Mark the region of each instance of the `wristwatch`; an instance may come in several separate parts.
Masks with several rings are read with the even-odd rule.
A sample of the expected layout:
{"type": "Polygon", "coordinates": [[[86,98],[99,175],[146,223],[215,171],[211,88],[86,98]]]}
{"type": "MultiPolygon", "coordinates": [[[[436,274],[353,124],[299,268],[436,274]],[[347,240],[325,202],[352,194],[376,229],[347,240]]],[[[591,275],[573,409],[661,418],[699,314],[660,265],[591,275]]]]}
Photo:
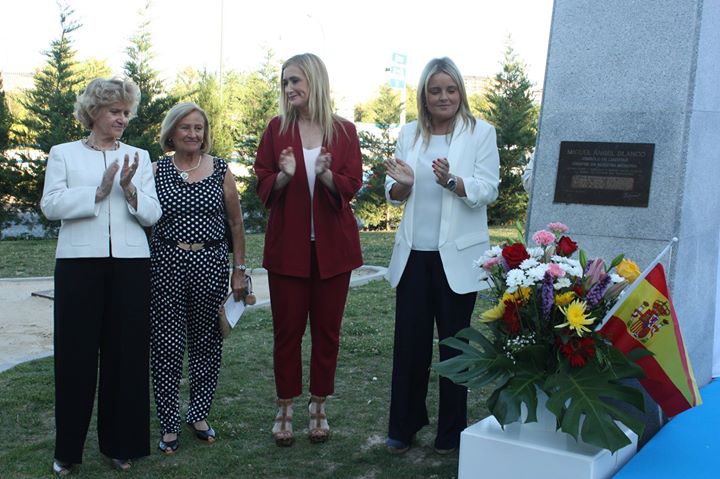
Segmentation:
{"type": "Polygon", "coordinates": [[[445,187],[446,188],[451,192],[455,190],[457,186],[457,177],[453,175],[450,175],[449,179],[448,179],[446,184],[445,187]]]}
{"type": "Polygon", "coordinates": [[[239,270],[240,271],[245,272],[247,268],[245,264],[235,264],[234,267],[235,270],[239,270]]]}

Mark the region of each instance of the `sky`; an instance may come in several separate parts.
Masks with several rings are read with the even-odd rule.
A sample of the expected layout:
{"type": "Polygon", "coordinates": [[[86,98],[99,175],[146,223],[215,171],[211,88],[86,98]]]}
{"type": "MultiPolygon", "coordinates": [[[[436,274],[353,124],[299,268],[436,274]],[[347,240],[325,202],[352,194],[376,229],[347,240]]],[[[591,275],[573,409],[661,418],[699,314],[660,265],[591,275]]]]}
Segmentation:
{"type": "MultiPolygon", "coordinates": [[[[278,61],[298,53],[311,52],[320,56],[327,65],[336,102],[353,103],[370,99],[381,84],[389,81],[388,67],[393,66],[393,53],[406,55],[406,82],[416,86],[423,66],[433,57],[448,56],[454,60],[463,75],[491,76],[499,71],[503,54],[509,39],[514,50],[526,64],[529,77],[538,89],[542,89],[553,0],[457,0],[453,1],[399,0],[152,0],[149,15],[155,60],[153,64],[166,82],[172,82],[177,71],[190,67],[217,72],[222,61],[223,70],[250,71],[258,69],[268,48],[273,50],[278,61]]],[[[45,62],[43,53],[60,34],[59,9],[55,0],[0,0],[0,70],[4,73],[31,73],[45,62]]],[[[73,18],[83,25],[71,35],[78,59],[98,58],[106,60],[116,74],[121,74],[130,38],[136,33],[140,19],[139,12],[148,0],[65,0],[75,12],[73,18]]]]}

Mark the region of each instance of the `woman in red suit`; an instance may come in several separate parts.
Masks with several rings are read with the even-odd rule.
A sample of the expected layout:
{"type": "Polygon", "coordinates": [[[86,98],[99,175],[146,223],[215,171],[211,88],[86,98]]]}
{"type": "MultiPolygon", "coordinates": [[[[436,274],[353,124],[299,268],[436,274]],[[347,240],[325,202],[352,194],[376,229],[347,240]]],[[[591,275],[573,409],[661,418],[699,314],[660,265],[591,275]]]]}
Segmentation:
{"type": "Polygon", "coordinates": [[[278,410],[272,432],[277,446],[290,446],[294,439],[292,429],[292,399],[302,394],[301,342],[309,317],[312,342],[310,371],[309,434],[310,442],[325,442],[330,434],[325,411],[325,398],[333,393],[341,323],[352,270],[362,265],[362,261],[357,224],[349,204],[362,184],[361,152],[354,124],[332,113],[328,75],[322,59],[310,53],[294,56],[283,64],[281,78],[280,115],[271,120],[261,139],[255,164],[258,195],[270,212],[266,233],[263,265],[268,271],[274,334],[274,365],[278,410]]]}

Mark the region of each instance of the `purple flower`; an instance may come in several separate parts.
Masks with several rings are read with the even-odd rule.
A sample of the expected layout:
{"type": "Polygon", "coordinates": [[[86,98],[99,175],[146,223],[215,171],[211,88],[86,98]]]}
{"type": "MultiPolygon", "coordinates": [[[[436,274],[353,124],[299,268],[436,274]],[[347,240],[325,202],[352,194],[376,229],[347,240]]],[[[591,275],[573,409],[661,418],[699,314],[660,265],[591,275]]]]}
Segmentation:
{"type": "Polygon", "coordinates": [[[606,275],[598,281],[588,292],[585,298],[588,306],[593,306],[599,303],[603,296],[609,284],[611,279],[609,275],[606,275]]]}
{"type": "Polygon", "coordinates": [[[553,283],[554,279],[552,275],[546,272],[543,279],[541,290],[542,310],[544,319],[548,320],[554,303],[554,294],[553,283]]]}

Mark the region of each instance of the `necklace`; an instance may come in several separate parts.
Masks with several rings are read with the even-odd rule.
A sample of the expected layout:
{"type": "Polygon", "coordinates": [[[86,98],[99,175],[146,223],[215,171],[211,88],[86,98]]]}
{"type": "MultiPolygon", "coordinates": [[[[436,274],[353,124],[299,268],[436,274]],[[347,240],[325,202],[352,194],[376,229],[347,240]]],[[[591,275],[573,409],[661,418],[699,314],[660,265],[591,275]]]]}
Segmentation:
{"type": "Polygon", "coordinates": [[[119,147],[119,143],[116,139],[112,147],[103,149],[98,147],[90,142],[90,138],[87,138],[83,140],[84,145],[96,151],[98,151],[117,150],[119,147]]]}
{"type": "Polygon", "coordinates": [[[203,155],[201,155],[198,160],[196,164],[192,167],[184,170],[179,168],[175,162],[175,158],[173,156],[172,161],[173,165],[178,172],[183,181],[187,182],[189,177],[189,172],[196,170],[199,166],[203,157],[203,155]]]}

